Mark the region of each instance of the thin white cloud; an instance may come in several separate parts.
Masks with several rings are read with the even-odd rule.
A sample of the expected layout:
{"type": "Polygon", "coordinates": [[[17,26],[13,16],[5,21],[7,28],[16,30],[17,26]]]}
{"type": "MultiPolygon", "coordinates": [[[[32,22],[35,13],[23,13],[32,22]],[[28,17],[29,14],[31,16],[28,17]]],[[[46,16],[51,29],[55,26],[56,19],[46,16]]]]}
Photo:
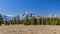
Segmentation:
{"type": "Polygon", "coordinates": [[[14,17],[14,15],[8,15],[6,16],[13,17],[14,17]]]}

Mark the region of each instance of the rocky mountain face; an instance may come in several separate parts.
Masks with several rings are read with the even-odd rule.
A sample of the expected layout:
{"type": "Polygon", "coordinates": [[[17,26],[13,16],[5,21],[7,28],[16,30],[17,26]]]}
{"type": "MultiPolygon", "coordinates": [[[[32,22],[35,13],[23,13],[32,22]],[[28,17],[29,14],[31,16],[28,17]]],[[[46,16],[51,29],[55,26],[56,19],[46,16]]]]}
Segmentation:
{"type": "Polygon", "coordinates": [[[5,20],[10,20],[14,19],[14,18],[18,20],[25,19],[26,17],[31,18],[39,18],[41,17],[37,15],[32,13],[27,12],[23,13],[20,17],[19,15],[12,17],[14,16],[10,16],[2,15],[4,21],[5,20]]]}
{"type": "Polygon", "coordinates": [[[41,17],[37,15],[32,13],[27,12],[23,13],[20,17],[20,19],[25,19],[26,17],[31,18],[39,18],[41,17]]]}

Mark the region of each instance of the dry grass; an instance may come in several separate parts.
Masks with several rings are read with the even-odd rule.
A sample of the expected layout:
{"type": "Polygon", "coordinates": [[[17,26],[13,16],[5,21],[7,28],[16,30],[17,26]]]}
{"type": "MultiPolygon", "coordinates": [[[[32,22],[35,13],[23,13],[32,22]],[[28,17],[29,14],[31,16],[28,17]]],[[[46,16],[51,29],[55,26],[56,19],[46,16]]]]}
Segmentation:
{"type": "Polygon", "coordinates": [[[27,26],[23,25],[8,25],[10,26],[6,25],[2,25],[4,26],[0,26],[0,34],[60,34],[60,26],[54,26],[52,25],[53,26],[49,25],[31,25],[27,26]]]}

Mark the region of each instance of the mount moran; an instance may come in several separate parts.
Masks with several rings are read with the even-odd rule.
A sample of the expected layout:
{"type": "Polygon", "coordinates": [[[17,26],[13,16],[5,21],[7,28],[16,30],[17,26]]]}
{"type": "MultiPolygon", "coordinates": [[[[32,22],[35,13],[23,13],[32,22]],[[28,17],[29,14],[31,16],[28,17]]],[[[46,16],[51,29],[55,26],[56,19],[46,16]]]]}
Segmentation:
{"type": "Polygon", "coordinates": [[[14,16],[10,16],[2,15],[4,21],[5,20],[11,20],[15,18],[17,20],[21,20],[26,18],[26,17],[30,18],[35,17],[35,18],[39,18],[41,17],[37,15],[32,13],[27,12],[23,13],[20,17],[19,15],[12,17],[14,16]]]}

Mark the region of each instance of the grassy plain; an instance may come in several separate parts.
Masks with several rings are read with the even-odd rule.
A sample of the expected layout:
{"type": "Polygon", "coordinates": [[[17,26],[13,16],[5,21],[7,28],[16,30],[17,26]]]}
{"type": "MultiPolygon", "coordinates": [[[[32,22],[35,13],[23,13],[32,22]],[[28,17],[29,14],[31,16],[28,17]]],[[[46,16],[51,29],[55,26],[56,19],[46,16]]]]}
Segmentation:
{"type": "Polygon", "coordinates": [[[29,26],[23,25],[3,25],[1,26],[0,27],[0,34],[60,34],[60,26],[48,25],[27,25],[29,26]]]}

